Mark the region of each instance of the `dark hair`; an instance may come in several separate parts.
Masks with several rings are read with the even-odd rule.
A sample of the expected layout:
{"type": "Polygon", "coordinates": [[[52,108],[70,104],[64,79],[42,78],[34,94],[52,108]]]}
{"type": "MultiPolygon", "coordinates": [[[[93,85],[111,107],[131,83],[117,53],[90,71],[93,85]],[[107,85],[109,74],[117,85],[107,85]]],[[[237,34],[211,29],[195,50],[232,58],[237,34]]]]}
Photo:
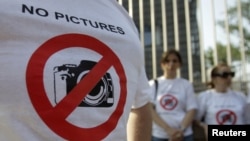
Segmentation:
{"type": "Polygon", "coordinates": [[[169,56],[172,54],[176,55],[181,65],[182,63],[182,59],[180,54],[179,51],[176,50],[172,48],[170,49],[169,49],[165,52],[162,54],[161,63],[163,63],[167,62],[169,56]]]}
{"type": "MultiPolygon", "coordinates": [[[[211,80],[213,78],[216,76],[213,74],[217,74],[219,70],[219,68],[224,67],[228,67],[230,66],[225,63],[219,63],[219,64],[213,67],[210,73],[210,76],[211,80]]],[[[215,87],[212,81],[212,80],[211,81],[207,83],[207,86],[210,88],[214,88],[215,87]]]]}

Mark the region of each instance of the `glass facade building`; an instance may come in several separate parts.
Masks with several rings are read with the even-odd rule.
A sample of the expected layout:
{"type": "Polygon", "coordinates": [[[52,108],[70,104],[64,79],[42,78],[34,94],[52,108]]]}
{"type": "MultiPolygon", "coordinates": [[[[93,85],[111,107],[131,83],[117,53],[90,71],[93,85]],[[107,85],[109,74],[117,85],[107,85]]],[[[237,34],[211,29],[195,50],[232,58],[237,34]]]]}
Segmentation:
{"type": "Polygon", "coordinates": [[[215,65],[223,59],[230,65],[236,68],[237,76],[234,80],[233,87],[246,92],[248,86],[250,92],[250,77],[246,77],[249,72],[249,68],[246,64],[249,59],[250,50],[249,43],[249,37],[250,33],[248,21],[249,17],[249,1],[245,0],[233,0],[217,1],[213,0],[209,1],[193,0],[116,0],[122,5],[123,5],[135,22],[139,32],[142,46],[145,53],[145,66],[148,78],[152,79],[162,75],[162,72],[160,64],[160,59],[163,52],[170,48],[175,48],[180,51],[183,61],[182,66],[178,74],[179,76],[187,79],[194,84],[196,91],[205,90],[204,84],[210,80],[209,74],[211,66],[215,65]],[[221,17],[224,17],[221,23],[226,22],[221,28],[225,28],[223,34],[218,36],[218,21],[215,17],[216,10],[215,6],[219,6],[219,11],[223,10],[221,17]],[[237,48],[240,60],[236,60],[234,59],[237,53],[232,51],[232,43],[229,37],[236,33],[236,37],[239,42],[234,45],[238,47],[237,48]],[[205,44],[204,44],[208,39],[212,40],[212,45],[209,51],[204,48],[205,44]],[[223,47],[224,52],[218,52],[222,50],[219,46],[219,37],[226,43],[223,47]],[[227,13],[235,16],[233,18],[236,23],[230,23],[230,16],[227,17],[227,13]],[[212,18],[202,16],[209,14],[212,15],[212,18]],[[230,7],[227,7],[227,3],[232,3],[230,7]],[[234,66],[235,62],[238,63],[237,67],[234,66]],[[233,15],[230,10],[235,10],[233,15]],[[229,29],[234,26],[234,31],[229,29]],[[202,14],[203,10],[206,14],[202,14]],[[215,34],[210,34],[211,31],[215,34]],[[209,53],[207,57],[205,54],[209,53]]]}
{"type": "Polygon", "coordinates": [[[199,32],[198,28],[197,15],[197,4],[196,0],[188,0],[186,5],[185,0],[151,0],[135,1],[123,0],[121,3],[130,13],[134,20],[139,30],[145,29],[139,33],[143,35],[144,39],[142,39],[144,47],[145,53],[145,65],[148,77],[151,79],[156,77],[162,74],[159,61],[161,57],[162,52],[170,48],[175,48],[180,51],[183,58],[183,65],[179,75],[190,80],[190,81],[201,82],[201,72],[200,51],[199,32]],[[143,25],[140,23],[143,18],[143,25]],[[132,13],[130,7],[132,7],[132,13]],[[144,28],[140,28],[141,25],[144,28]],[[187,40],[190,39],[190,42],[187,40]],[[193,73],[190,75],[188,74],[193,73]]]}

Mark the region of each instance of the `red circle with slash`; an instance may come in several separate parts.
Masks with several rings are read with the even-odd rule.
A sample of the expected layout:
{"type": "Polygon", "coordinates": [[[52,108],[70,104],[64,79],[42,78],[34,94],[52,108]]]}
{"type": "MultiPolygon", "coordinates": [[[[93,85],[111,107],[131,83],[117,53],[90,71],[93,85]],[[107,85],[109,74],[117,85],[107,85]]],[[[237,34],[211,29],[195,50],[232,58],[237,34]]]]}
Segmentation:
{"type": "Polygon", "coordinates": [[[177,106],[178,102],[178,100],[173,95],[167,94],[168,95],[164,95],[160,100],[160,103],[162,107],[166,110],[172,110],[177,106]]]}
{"type": "Polygon", "coordinates": [[[48,127],[60,136],[68,140],[86,140],[99,141],[103,139],[107,136],[114,130],[117,125],[120,118],[123,113],[127,95],[126,77],[125,74],[124,69],[119,59],[113,51],[106,45],[97,39],[86,35],[78,34],[65,34],[53,38],[49,40],[40,46],[32,55],[28,63],[26,74],[26,82],[29,96],[34,107],[38,114],[48,127]],[[43,73],[45,66],[47,60],[54,54],[63,49],[69,48],[76,47],[86,48],[94,51],[102,55],[102,57],[97,63],[81,81],[75,86],[73,90],[69,93],[54,107],[53,107],[48,98],[44,87],[43,78],[43,73]],[[116,108],[110,116],[107,121],[95,127],[89,128],[79,127],[69,123],[66,119],[70,114],[79,104],[82,100],[95,86],[108,70],[110,67],[114,67],[115,70],[119,77],[120,89],[120,98],[116,108]]]}
{"type": "Polygon", "coordinates": [[[237,117],[236,116],[234,112],[230,110],[226,109],[222,110],[220,110],[216,115],[216,119],[219,125],[225,125],[226,123],[230,123],[230,125],[234,125],[236,122],[237,117]]]}

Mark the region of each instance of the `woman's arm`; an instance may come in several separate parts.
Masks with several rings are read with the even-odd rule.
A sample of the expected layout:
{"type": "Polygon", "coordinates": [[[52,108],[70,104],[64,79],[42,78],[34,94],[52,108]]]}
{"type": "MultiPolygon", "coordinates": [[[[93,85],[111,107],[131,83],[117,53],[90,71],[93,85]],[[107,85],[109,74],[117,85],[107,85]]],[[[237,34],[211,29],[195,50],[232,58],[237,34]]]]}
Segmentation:
{"type": "Polygon", "coordinates": [[[136,109],[132,109],[130,114],[129,117],[127,129],[128,137],[128,141],[151,141],[152,122],[152,117],[151,113],[150,104],[149,103],[141,107],[136,109]]]}
{"type": "Polygon", "coordinates": [[[196,114],[196,110],[194,109],[190,110],[186,113],[186,114],[183,120],[182,119],[181,127],[180,127],[183,132],[184,132],[186,128],[190,126],[193,122],[196,114]]]}
{"type": "Polygon", "coordinates": [[[158,115],[159,114],[155,111],[154,106],[151,102],[151,109],[152,117],[154,122],[165,130],[166,134],[168,134],[169,138],[173,140],[171,141],[180,140],[184,137],[183,136],[182,131],[178,129],[173,128],[168,125],[168,123],[167,123],[158,115]]]}

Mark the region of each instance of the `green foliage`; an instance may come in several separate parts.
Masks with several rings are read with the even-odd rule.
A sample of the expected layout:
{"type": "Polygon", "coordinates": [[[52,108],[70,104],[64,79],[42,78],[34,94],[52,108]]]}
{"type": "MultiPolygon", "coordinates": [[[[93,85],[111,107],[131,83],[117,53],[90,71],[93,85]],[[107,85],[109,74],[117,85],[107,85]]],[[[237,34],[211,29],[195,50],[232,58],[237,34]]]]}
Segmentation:
{"type": "MultiPolygon", "coordinates": [[[[249,24],[250,26],[250,1],[248,0],[241,0],[241,14],[242,18],[241,20],[246,22],[248,24],[243,24],[242,28],[243,30],[244,42],[245,54],[247,61],[250,61],[250,29],[249,24]]],[[[239,38],[240,33],[239,31],[239,27],[238,10],[237,3],[235,3],[235,6],[228,8],[227,12],[228,16],[229,31],[231,35],[235,36],[235,37],[239,38]]],[[[233,60],[239,60],[240,58],[240,47],[239,43],[235,44],[232,43],[230,44],[231,48],[231,55],[233,60]]],[[[225,45],[220,44],[222,43],[217,43],[218,53],[219,54],[218,59],[220,60],[224,60],[226,55],[225,54],[226,52],[223,46],[225,47],[225,45]]],[[[218,21],[217,24],[224,29],[225,29],[225,21],[218,21]]]]}
{"type": "Polygon", "coordinates": [[[207,48],[209,49],[205,51],[205,58],[206,64],[206,68],[210,68],[214,63],[213,62],[213,49],[211,48],[207,48]]]}
{"type": "MultiPolygon", "coordinates": [[[[217,50],[218,58],[218,62],[227,62],[227,49],[226,45],[220,44],[222,43],[217,43],[217,50]]],[[[232,60],[237,61],[241,60],[240,48],[239,50],[239,48],[234,46],[230,46],[231,54],[231,56],[232,60]]],[[[206,68],[207,66],[208,68],[212,65],[214,65],[213,58],[213,54],[214,50],[211,48],[210,48],[206,51],[205,56],[205,57],[207,64],[206,68]]]]}

